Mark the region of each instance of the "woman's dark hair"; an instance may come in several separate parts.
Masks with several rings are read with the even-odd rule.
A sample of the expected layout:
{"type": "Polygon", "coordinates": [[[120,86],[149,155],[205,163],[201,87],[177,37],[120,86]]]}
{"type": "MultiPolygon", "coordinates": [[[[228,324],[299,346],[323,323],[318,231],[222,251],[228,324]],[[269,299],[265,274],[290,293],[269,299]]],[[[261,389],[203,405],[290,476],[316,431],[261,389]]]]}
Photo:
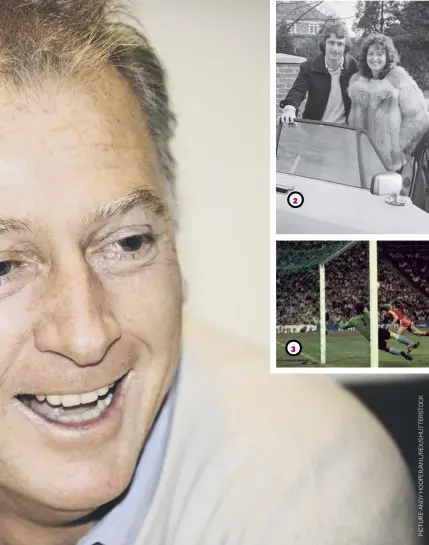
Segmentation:
{"type": "Polygon", "coordinates": [[[381,33],[373,33],[366,37],[363,43],[359,58],[360,71],[364,77],[369,79],[373,77],[372,72],[367,63],[367,54],[369,49],[372,45],[376,45],[376,47],[384,50],[386,54],[386,65],[380,72],[377,77],[377,79],[383,79],[400,61],[398,52],[391,38],[381,33]]]}
{"type": "Polygon", "coordinates": [[[344,53],[346,54],[350,48],[350,36],[348,32],[347,28],[344,23],[338,22],[327,22],[320,35],[319,47],[322,52],[325,53],[325,47],[326,41],[333,33],[340,39],[345,39],[346,44],[344,53]]]}

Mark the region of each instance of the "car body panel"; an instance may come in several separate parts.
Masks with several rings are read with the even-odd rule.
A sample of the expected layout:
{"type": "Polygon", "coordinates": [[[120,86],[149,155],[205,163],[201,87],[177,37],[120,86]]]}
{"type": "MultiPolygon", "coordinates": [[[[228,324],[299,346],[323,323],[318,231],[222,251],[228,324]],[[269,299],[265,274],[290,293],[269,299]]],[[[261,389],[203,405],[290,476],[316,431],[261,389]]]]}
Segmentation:
{"type": "MultiPolygon", "coordinates": [[[[368,186],[368,175],[364,179],[363,173],[370,163],[373,167],[367,174],[380,174],[377,169],[387,172],[387,168],[373,142],[366,132],[349,127],[304,120],[299,120],[305,132],[295,133],[287,148],[286,132],[283,138],[280,124],[277,135],[278,170],[276,176],[276,194],[277,234],[345,234],[349,233],[384,234],[429,234],[429,213],[414,205],[410,198],[405,198],[406,203],[403,207],[386,203],[386,197],[372,194],[369,190],[361,188],[368,186]],[[324,165],[330,164],[326,157],[336,157],[339,150],[343,150],[347,139],[348,152],[354,159],[351,164],[343,162],[344,180],[337,173],[335,183],[324,176],[324,165]],[[313,141],[305,135],[309,135],[313,138],[317,130],[333,135],[344,133],[347,138],[338,138],[338,149],[331,141],[324,143],[324,139],[316,138],[314,141],[318,146],[309,147],[313,141]],[[303,194],[304,202],[300,208],[293,208],[287,203],[288,187],[303,194]],[[359,170],[361,187],[348,184],[347,166],[359,170]],[[294,165],[286,173],[283,168],[288,166],[287,160],[294,165]],[[320,171],[317,165],[317,153],[320,153],[320,171]],[[302,154],[301,163],[292,160],[302,154]],[[301,164],[300,170],[295,168],[295,164],[301,164]],[[298,135],[304,135],[300,144],[298,135]],[[297,141],[303,148],[303,153],[297,145],[297,141]],[[365,154],[362,147],[365,137],[365,154]],[[356,151],[349,147],[356,144],[356,151]],[[306,167],[306,156],[310,162],[306,167]],[[358,157],[358,166],[356,162],[356,153],[358,157]]],[[[406,189],[402,194],[407,196],[410,192],[409,183],[406,189]]],[[[357,176],[357,170],[353,175],[354,180],[357,176]]]]}
{"type": "Polygon", "coordinates": [[[393,206],[385,202],[386,197],[373,195],[367,190],[291,175],[277,173],[277,183],[282,187],[288,186],[301,193],[304,197],[304,204],[299,208],[291,208],[287,202],[287,193],[277,193],[276,198],[277,226],[277,234],[330,234],[365,233],[384,234],[388,233],[397,234],[429,234],[429,214],[414,206],[410,200],[403,206],[393,206]]]}

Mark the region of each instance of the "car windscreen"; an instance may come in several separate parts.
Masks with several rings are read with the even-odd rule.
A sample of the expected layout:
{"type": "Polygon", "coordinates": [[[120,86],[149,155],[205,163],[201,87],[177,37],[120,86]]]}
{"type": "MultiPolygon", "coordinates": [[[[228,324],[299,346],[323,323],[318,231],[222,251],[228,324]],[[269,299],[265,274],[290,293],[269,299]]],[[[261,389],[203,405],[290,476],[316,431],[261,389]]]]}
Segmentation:
{"type": "Polygon", "coordinates": [[[326,125],[316,123],[298,122],[293,126],[282,124],[277,151],[277,172],[321,180],[356,187],[362,187],[360,175],[356,131],[346,127],[326,125]]]}

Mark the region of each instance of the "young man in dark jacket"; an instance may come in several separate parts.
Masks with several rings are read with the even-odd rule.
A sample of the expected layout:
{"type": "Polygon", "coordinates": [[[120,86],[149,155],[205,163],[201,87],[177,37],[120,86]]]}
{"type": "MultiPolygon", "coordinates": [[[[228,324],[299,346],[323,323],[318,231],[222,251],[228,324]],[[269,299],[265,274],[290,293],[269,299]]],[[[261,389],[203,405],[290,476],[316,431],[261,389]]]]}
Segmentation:
{"type": "Polygon", "coordinates": [[[340,124],[346,124],[351,104],[347,91],[351,76],[358,71],[357,61],[348,53],[350,38],[346,27],[341,23],[332,22],[327,24],[321,38],[319,46],[322,52],[312,59],[301,64],[299,73],[292,87],[284,100],[279,103],[283,109],[281,120],[287,123],[293,123],[300,105],[307,95],[307,102],[303,115],[304,119],[314,120],[340,124]]]}

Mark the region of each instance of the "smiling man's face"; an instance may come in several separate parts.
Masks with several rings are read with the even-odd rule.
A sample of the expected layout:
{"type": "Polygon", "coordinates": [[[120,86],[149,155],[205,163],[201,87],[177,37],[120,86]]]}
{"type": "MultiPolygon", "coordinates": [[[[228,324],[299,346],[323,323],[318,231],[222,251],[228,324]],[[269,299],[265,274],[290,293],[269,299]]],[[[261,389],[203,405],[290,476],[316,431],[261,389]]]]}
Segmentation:
{"type": "Polygon", "coordinates": [[[147,434],[175,372],[180,348],[182,293],[173,233],[152,141],[136,101],[113,68],[87,91],[72,90],[47,82],[45,93],[38,101],[28,102],[28,108],[18,109],[4,91],[0,95],[0,514],[8,503],[15,510],[32,506],[37,518],[48,520],[56,510],[81,514],[117,497],[127,486],[147,434]]]}

